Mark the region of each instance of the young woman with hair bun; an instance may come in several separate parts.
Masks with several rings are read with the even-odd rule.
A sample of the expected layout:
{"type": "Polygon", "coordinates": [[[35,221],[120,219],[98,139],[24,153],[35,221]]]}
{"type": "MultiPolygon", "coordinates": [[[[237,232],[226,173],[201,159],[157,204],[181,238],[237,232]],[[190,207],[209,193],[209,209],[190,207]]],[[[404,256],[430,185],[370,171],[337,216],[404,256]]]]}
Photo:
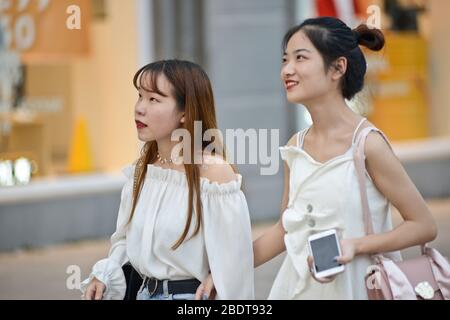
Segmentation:
{"type": "MultiPolygon", "coordinates": [[[[281,75],[289,103],[304,105],[312,116],[313,125],[293,135],[286,146],[280,148],[281,156],[285,162],[284,169],[285,182],[279,221],[253,242],[255,268],[287,250],[286,256],[270,292],[269,299],[367,299],[365,275],[372,263],[370,254],[383,253],[396,260],[402,259],[398,250],[432,241],[437,235],[436,224],[425,202],[391,149],[388,141],[381,131],[347,106],[346,100],[350,100],[363,89],[367,65],[361,46],[377,51],[384,47],[385,41],[381,31],[362,25],[353,30],[337,18],[323,17],[306,20],[289,30],[284,37],[281,75]],[[342,256],[335,258],[338,262],[345,265],[345,271],[331,278],[316,279],[311,271],[313,261],[309,256],[307,238],[313,233],[336,228],[341,240],[342,256]],[[366,236],[364,218],[356,169],[353,156],[361,142],[366,166],[365,184],[373,222],[374,234],[366,236]],[[391,220],[390,203],[397,208],[403,219],[403,223],[393,229],[391,220]]],[[[209,290],[212,286],[210,277],[203,285],[209,290]]]]}

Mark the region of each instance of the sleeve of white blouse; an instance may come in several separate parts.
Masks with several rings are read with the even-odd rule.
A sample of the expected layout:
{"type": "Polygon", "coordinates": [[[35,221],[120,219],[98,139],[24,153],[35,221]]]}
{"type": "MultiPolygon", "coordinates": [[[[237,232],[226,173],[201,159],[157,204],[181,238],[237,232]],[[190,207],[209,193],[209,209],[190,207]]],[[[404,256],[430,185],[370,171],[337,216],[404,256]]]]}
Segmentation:
{"type": "Polygon", "coordinates": [[[210,270],[217,293],[216,299],[224,300],[237,299],[254,299],[254,269],[252,239],[250,218],[247,203],[244,194],[239,190],[234,190],[231,192],[215,194],[209,194],[202,200],[203,208],[203,223],[205,242],[210,270]]]}
{"type": "Polygon", "coordinates": [[[128,221],[131,208],[133,181],[133,175],[131,167],[127,167],[123,171],[128,178],[121,192],[121,199],[116,226],[116,230],[111,237],[111,247],[109,251],[108,257],[99,261],[95,264],[89,277],[81,283],[80,289],[84,295],[88,285],[94,277],[107,286],[103,295],[103,300],[121,300],[125,296],[126,288],[126,282],[122,267],[128,260],[126,249],[126,226],[128,221]]]}

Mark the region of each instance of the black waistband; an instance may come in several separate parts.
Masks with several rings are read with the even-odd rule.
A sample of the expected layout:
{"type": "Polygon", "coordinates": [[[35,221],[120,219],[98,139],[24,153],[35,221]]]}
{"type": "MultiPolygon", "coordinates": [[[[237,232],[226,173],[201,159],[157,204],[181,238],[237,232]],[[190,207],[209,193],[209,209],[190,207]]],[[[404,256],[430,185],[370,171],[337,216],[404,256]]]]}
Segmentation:
{"type": "Polygon", "coordinates": [[[145,284],[151,296],[152,295],[164,294],[164,282],[167,282],[167,288],[168,294],[195,294],[198,287],[201,283],[198,279],[176,280],[159,280],[152,278],[148,278],[145,280],[145,284]]]}
{"type": "MultiPolygon", "coordinates": [[[[124,300],[135,300],[138,292],[141,286],[143,280],[140,275],[128,261],[122,268],[124,272],[127,284],[127,288],[124,300]]],[[[170,294],[195,293],[201,282],[196,279],[187,279],[189,280],[168,281],[168,293],[170,294]]],[[[152,295],[160,294],[164,294],[163,281],[159,279],[155,285],[156,279],[146,278],[145,281],[145,284],[151,294],[154,289],[154,293],[152,295]]]]}

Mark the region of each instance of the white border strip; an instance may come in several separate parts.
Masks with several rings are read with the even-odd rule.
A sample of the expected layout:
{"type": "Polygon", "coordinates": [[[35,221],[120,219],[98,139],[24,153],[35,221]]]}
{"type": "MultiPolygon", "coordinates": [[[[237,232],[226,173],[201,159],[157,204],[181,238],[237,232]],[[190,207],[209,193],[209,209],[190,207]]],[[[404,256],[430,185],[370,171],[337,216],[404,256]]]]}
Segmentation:
{"type": "Polygon", "coordinates": [[[24,203],[34,201],[40,201],[50,199],[55,199],[59,197],[73,197],[97,194],[114,191],[120,191],[124,185],[126,180],[123,174],[119,174],[115,175],[111,174],[95,174],[91,175],[59,177],[55,178],[41,179],[36,180],[27,185],[22,186],[4,187],[0,187],[0,205],[6,204],[19,203],[24,203]]]}
{"type": "Polygon", "coordinates": [[[429,138],[424,140],[420,140],[403,142],[396,142],[392,143],[393,148],[395,153],[402,162],[416,162],[430,160],[446,159],[450,159],[450,137],[443,137],[441,138],[429,138]]]}

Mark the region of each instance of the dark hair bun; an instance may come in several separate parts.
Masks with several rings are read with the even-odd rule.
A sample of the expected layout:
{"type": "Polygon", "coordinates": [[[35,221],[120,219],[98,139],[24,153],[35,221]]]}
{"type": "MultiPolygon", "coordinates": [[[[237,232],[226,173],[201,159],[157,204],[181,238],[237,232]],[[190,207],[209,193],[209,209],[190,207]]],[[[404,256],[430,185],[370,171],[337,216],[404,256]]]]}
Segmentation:
{"type": "Polygon", "coordinates": [[[380,29],[370,28],[365,24],[360,24],[357,28],[353,30],[353,32],[359,45],[366,47],[371,50],[375,51],[379,51],[384,47],[385,43],[385,39],[383,34],[380,29]]]}

